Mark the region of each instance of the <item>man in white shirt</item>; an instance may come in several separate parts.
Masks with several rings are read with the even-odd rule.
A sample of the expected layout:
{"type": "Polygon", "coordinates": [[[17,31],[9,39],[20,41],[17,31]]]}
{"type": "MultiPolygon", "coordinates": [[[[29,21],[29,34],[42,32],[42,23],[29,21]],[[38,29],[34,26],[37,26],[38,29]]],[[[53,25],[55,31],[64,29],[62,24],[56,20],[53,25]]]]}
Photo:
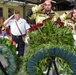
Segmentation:
{"type": "Polygon", "coordinates": [[[7,27],[8,26],[10,26],[10,30],[12,35],[12,41],[15,41],[18,45],[17,49],[18,53],[19,56],[23,56],[24,54],[24,49],[25,45],[24,41],[22,37],[26,35],[24,34],[27,34],[28,30],[29,30],[30,26],[26,21],[26,20],[20,17],[20,12],[16,10],[13,15],[12,15],[6,20],[5,20],[3,24],[7,27]]]}

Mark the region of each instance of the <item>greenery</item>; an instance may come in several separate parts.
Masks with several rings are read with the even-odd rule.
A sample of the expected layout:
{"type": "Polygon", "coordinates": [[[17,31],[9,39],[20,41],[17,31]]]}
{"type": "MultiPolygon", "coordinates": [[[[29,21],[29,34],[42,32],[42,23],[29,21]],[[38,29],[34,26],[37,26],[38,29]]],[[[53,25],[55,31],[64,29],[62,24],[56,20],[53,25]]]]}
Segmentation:
{"type": "Polygon", "coordinates": [[[9,42],[11,41],[9,41],[3,37],[1,38],[0,39],[0,54],[4,56],[5,58],[6,60],[7,58],[7,62],[8,66],[6,68],[7,74],[11,75],[14,74],[14,73],[16,69],[16,65],[13,54],[16,55],[15,53],[15,49],[16,50],[14,46],[11,46],[13,45],[9,42]],[[13,51],[13,52],[12,53],[12,51],[13,51]]]}
{"type": "MultiPolygon", "coordinates": [[[[29,43],[27,55],[25,56],[24,61],[26,63],[24,63],[26,74],[27,75],[29,75],[29,73],[27,69],[27,64],[29,59],[39,50],[44,50],[42,49],[48,50],[50,48],[59,48],[73,52],[75,55],[74,41],[71,30],[70,29],[70,28],[63,26],[62,27],[58,24],[55,24],[49,20],[47,20],[43,23],[45,24],[41,27],[38,27],[38,30],[30,32],[29,33],[30,38],[29,43]]],[[[34,66],[34,67],[36,71],[34,72],[38,75],[43,75],[42,72],[43,71],[46,69],[46,65],[44,68],[44,64],[48,63],[47,58],[49,57],[46,57],[44,58],[37,63],[38,64],[34,66]]],[[[70,70],[68,63],[64,60],[60,58],[58,58],[56,59],[60,61],[59,62],[63,65],[59,66],[61,67],[59,68],[64,70],[65,73],[66,71],[66,75],[70,73],[71,73],[70,70]]]]}
{"type": "Polygon", "coordinates": [[[8,68],[7,66],[6,70],[8,74],[9,75],[17,75],[17,73],[18,73],[21,66],[22,61],[21,63],[22,57],[19,58],[16,53],[16,47],[13,45],[12,44],[10,41],[3,36],[3,37],[0,38],[0,54],[4,56],[5,58],[6,59],[7,59],[8,68]]]}
{"type": "MultiPolygon", "coordinates": [[[[49,60],[51,56],[55,56],[56,57],[56,61],[59,62],[60,65],[58,67],[58,71],[61,72],[62,70],[63,75],[69,75],[67,74],[71,75],[71,74],[76,71],[75,66],[74,68],[75,64],[75,56],[76,50],[74,46],[74,41],[71,30],[69,30],[71,29],[62,25],[59,25],[63,23],[59,23],[58,25],[58,22],[56,23],[51,22],[53,21],[47,20],[43,23],[43,26],[37,27],[35,31],[29,32],[30,39],[29,40],[28,51],[26,55],[27,56],[21,57],[17,57],[16,51],[16,47],[14,45],[13,46],[9,40],[4,38],[5,37],[0,38],[0,45],[1,49],[0,54],[2,54],[5,58],[6,59],[11,62],[7,64],[12,64],[6,69],[8,73],[8,69],[9,70],[9,74],[12,75],[18,75],[18,73],[22,67],[22,65],[24,70],[21,71],[26,72],[26,75],[30,75],[30,74],[29,70],[33,70],[32,71],[31,75],[35,75],[33,74],[40,75],[44,75],[44,73],[43,73],[48,67],[49,60]],[[55,54],[51,54],[51,52],[53,53],[55,54]],[[10,57],[8,55],[9,53],[10,57]],[[15,63],[12,62],[15,61],[15,63]],[[29,62],[32,61],[32,63],[29,62]],[[32,68],[30,67],[31,65],[32,67],[32,68]],[[57,48],[59,49],[54,49],[57,48]],[[69,58],[70,57],[72,58],[69,58]],[[13,58],[15,59],[12,59],[13,58]],[[69,62],[70,61],[72,62],[69,62]]],[[[76,73],[74,74],[75,75],[76,73]]]]}
{"type": "Polygon", "coordinates": [[[75,65],[76,61],[76,58],[75,60],[76,56],[76,55],[75,55],[71,52],[70,52],[67,50],[62,49],[58,48],[51,48],[47,50],[46,49],[40,50],[39,50],[33,55],[28,59],[27,68],[28,71],[30,75],[44,75],[44,71],[46,71],[49,66],[49,63],[51,67],[50,61],[52,57],[53,61],[54,61],[54,58],[56,59],[55,62],[58,68],[58,70],[60,73],[58,74],[68,75],[73,74],[71,75],[76,75],[76,67],[75,69],[76,63],[75,65]],[[62,66],[62,62],[61,64],[58,60],[61,58],[65,60],[62,61],[64,61],[63,65],[65,66],[62,66]],[[58,58],[57,60],[56,58],[57,56],[58,58]],[[70,65],[65,64],[67,63],[70,65]],[[71,56],[70,58],[68,57],[71,56]],[[66,70],[64,69],[67,68],[66,70]],[[44,60],[45,58],[45,62],[44,60]]]}

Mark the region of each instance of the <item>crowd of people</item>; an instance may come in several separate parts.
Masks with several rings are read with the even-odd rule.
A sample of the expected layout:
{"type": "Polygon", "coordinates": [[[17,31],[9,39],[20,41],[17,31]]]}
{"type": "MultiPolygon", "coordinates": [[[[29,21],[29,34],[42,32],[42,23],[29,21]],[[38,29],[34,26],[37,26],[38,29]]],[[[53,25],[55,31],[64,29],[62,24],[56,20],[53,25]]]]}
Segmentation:
{"type": "MultiPolygon", "coordinates": [[[[72,28],[73,34],[76,34],[76,24],[75,26],[76,22],[76,7],[73,8],[70,12],[66,12],[61,15],[60,15],[56,12],[52,10],[52,7],[51,0],[45,0],[44,3],[37,5],[31,8],[33,9],[29,10],[27,15],[30,20],[34,20],[35,25],[36,24],[44,22],[42,21],[48,18],[52,18],[51,19],[53,22],[59,20],[57,21],[64,22],[64,26],[72,27],[73,29],[72,28]]],[[[6,26],[4,27],[10,26],[10,29],[13,42],[14,41],[18,44],[17,48],[18,54],[18,56],[23,56],[24,54],[24,48],[25,46],[24,39],[26,36],[30,28],[31,28],[30,21],[28,22],[24,19],[20,17],[20,12],[16,10],[13,15],[12,15],[7,19],[5,20],[3,24],[6,26]]]]}

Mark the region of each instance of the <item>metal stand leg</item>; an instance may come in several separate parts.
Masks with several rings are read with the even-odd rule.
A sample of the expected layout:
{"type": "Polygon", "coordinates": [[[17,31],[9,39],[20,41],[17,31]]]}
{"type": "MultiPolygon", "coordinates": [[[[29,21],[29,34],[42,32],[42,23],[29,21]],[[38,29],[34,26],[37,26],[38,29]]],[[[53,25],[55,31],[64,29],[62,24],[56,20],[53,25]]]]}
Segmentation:
{"type": "Polygon", "coordinates": [[[50,60],[50,61],[47,73],[46,75],[49,75],[50,68],[52,65],[52,60],[50,60]]]}
{"type": "Polygon", "coordinates": [[[55,57],[51,57],[49,65],[48,70],[46,75],[49,75],[50,68],[52,65],[53,64],[54,64],[55,72],[56,70],[56,75],[59,75],[57,68],[55,61],[55,57]]]}
{"type": "Polygon", "coordinates": [[[0,66],[5,75],[8,75],[1,62],[0,61],[0,66]]]}
{"type": "Polygon", "coordinates": [[[57,67],[55,62],[55,58],[53,62],[55,70],[57,75],[59,75],[57,67]]]}

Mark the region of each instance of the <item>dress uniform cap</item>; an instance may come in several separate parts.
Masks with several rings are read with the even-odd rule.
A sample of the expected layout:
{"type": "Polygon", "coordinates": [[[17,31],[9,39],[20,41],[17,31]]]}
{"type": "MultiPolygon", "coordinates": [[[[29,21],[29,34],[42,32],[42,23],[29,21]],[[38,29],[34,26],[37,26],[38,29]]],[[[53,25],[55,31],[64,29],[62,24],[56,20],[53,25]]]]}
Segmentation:
{"type": "Polygon", "coordinates": [[[16,14],[20,14],[20,11],[16,10],[13,12],[16,14]]]}

